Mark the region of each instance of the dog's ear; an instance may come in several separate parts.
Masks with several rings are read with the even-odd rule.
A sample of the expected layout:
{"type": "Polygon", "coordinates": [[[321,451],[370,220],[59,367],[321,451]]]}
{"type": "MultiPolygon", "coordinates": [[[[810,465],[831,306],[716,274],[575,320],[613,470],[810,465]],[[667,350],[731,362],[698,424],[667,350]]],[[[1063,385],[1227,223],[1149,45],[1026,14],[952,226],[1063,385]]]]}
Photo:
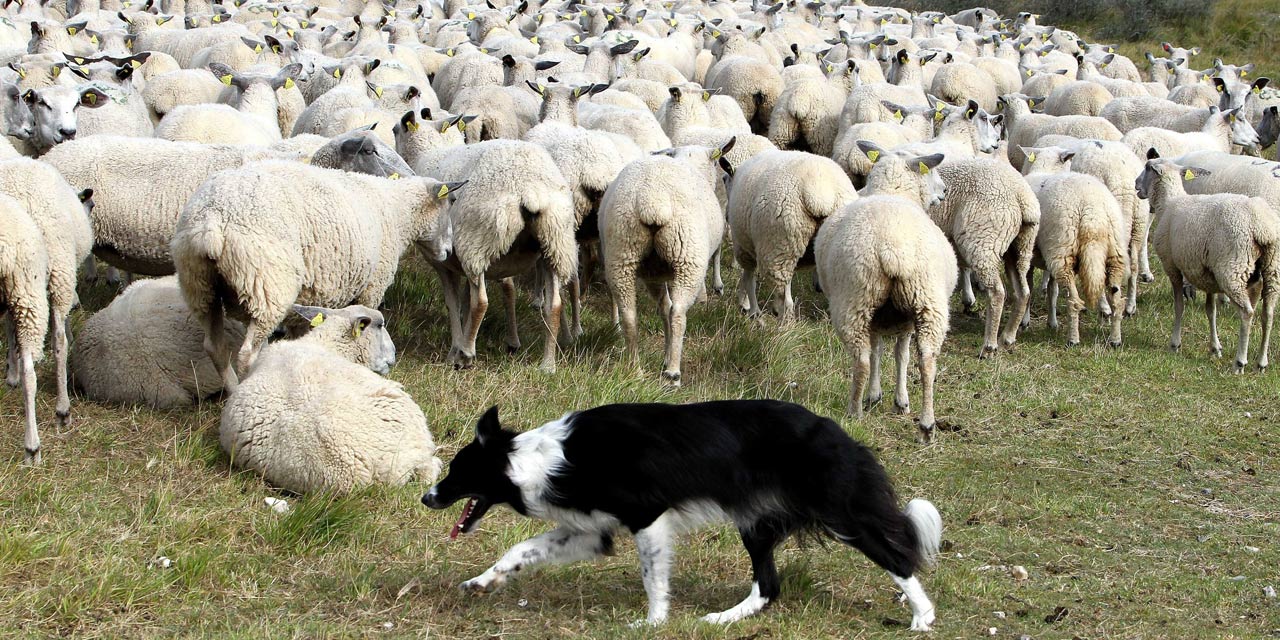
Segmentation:
{"type": "Polygon", "coordinates": [[[489,441],[498,436],[501,430],[498,414],[498,409],[497,405],[493,405],[485,412],[476,425],[476,439],[483,447],[489,441]]]}

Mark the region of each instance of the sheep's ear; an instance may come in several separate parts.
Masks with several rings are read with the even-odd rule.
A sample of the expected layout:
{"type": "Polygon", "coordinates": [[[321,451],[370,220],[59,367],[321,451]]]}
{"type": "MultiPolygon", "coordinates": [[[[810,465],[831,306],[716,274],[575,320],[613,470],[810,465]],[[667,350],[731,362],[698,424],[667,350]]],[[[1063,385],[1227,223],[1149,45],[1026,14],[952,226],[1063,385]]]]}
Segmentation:
{"type": "Polygon", "coordinates": [[[96,88],[88,87],[80,90],[80,101],[78,106],[88,108],[97,108],[106,104],[110,99],[108,95],[96,88]]]}
{"type": "Polygon", "coordinates": [[[979,109],[979,105],[972,99],[968,101],[968,102],[965,114],[966,119],[971,119],[975,117],[978,113],[979,109]]]}
{"type": "Polygon", "coordinates": [[[882,107],[889,111],[897,120],[900,124],[905,119],[905,115],[908,110],[904,107],[894,102],[881,100],[882,107]]]}
{"type": "Polygon", "coordinates": [[[940,164],[944,158],[944,154],[938,153],[914,158],[908,161],[908,166],[914,166],[921,175],[926,175],[940,164]]]}
{"type": "Polygon", "coordinates": [[[545,96],[545,86],[541,84],[530,81],[526,81],[526,83],[533,91],[541,96],[545,96]]]}
{"type": "Polygon", "coordinates": [[[1195,179],[1211,175],[1210,171],[1205,169],[1194,167],[1185,167],[1182,172],[1182,180],[1188,182],[1195,179]]]}
{"type": "Polygon", "coordinates": [[[86,188],[77,194],[78,198],[81,203],[89,203],[92,199],[94,192],[92,188],[86,188]]]}
{"type": "Polygon", "coordinates": [[[320,326],[326,319],[325,309],[318,307],[294,304],[292,308],[292,311],[307,321],[312,328],[320,326]]]}
{"type": "Polygon", "coordinates": [[[482,446],[498,436],[502,429],[499,418],[497,405],[493,405],[485,412],[476,424],[476,441],[482,446]]]}
{"type": "Polygon", "coordinates": [[[594,95],[604,91],[610,87],[610,84],[606,83],[598,83],[591,85],[587,95],[594,95]]]}
{"type": "Polygon", "coordinates": [[[1260,94],[1263,88],[1265,88],[1270,83],[1270,78],[1266,77],[1258,78],[1252,85],[1251,91],[1256,94],[1260,94]]]}
{"type": "Polygon", "coordinates": [[[612,55],[621,55],[629,53],[639,44],[639,40],[629,40],[631,41],[616,45],[609,50],[612,55]]]}
{"type": "Polygon", "coordinates": [[[416,132],[420,126],[416,120],[416,113],[412,110],[410,110],[401,117],[400,124],[404,130],[410,133],[416,132]]]}
{"type": "Polygon", "coordinates": [[[1160,158],[1160,155],[1154,147],[1150,147],[1147,152],[1146,157],[1149,160],[1160,158]]]}
{"type": "Polygon", "coordinates": [[[1019,149],[1026,159],[1028,163],[1034,164],[1036,160],[1038,148],[1028,147],[1019,145],[1019,149]]]}
{"type": "MultiPolygon", "coordinates": [[[[354,319],[351,330],[353,338],[358,339],[360,338],[364,330],[368,328],[373,322],[373,318],[366,315],[360,315],[354,319]]],[[[391,174],[397,176],[399,174],[391,174]]]]}
{"type": "Polygon", "coordinates": [[[1074,151],[1064,151],[1060,153],[1060,161],[1064,163],[1068,162],[1072,160],[1077,153],[1074,151]]]}
{"type": "Polygon", "coordinates": [[[247,37],[241,37],[241,40],[246,46],[254,51],[254,53],[262,53],[264,49],[264,43],[247,37]]]}
{"type": "Polygon", "coordinates": [[[886,154],[885,150],[874,142],[866,140],[857,140],[856,144],[859,150],[874,164],[886,154]]]}
{"type": "Polygon", "coordinates": [[[702,95],[703,101],[709,101],[711,97],[720,93],[720,88],[713,88],[715,89],[703,90],[702,95]]]}
{"type": "Polygon", "coordinates": [[[459,181],[461,182],[441,183],[436,192],[436,199],[442,199],[455,192],[461,189],[469,181],[459,181]]]}
{"type": "Polygon", "coordinates": [[[231,86],[235,79],[235,75],[232,69],[223,63],[209,63],[208,70],[225,85],[231,86]]]}
{"type": "Polygon", "coordinates": [[[717,160],[723,157],[731,150],[732,150],[736,143],[737,136],[733,136],[723,145],[713,151],[712,156],[712,160],[717,160]]]}
{"type": "Polygon", "coordinates": [[[535,63],[535,70],[540,71],[544,71],[552,68],[558,65],[562,61],[556,60],[550,61],[539,61],[535,63]]]}
{"type": "Polygon", "coordinates": [[[646,48],[633,54],[633,61],[638,62],[651,52],[651,47],[646,47],[646,48]]]}
{"type": "Polygon", "coordinates": [[[896,59],[899,64],[906,64],[909,59],[909,53],[904,49],[898,51],[896,59]]]}

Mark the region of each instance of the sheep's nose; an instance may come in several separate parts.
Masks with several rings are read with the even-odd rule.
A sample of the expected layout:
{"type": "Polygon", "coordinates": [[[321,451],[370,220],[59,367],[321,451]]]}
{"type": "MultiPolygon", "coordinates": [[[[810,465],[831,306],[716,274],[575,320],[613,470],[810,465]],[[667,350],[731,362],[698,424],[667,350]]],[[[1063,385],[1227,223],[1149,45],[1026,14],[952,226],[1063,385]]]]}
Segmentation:
{"type": "Polygon", "coordinates": [[[74,139],[77,133],[77,130],[73,128],[69,129],[61,128],[58,131],[64,140],[69,140],[74,139]]]}

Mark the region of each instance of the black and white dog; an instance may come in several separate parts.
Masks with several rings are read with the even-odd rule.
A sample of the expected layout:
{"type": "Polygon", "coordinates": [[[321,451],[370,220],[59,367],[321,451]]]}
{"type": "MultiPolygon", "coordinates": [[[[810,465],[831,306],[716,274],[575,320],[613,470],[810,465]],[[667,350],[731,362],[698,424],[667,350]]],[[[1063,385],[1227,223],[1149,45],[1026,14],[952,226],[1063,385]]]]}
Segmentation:
{"type": "Polygon", "coordinates": [[[888,477],[871,452],[848,436],[835,422],[785,402],[737,400],[684,405],[618,403],[570,414],[519,435],[500,426],[496,405],[478,421],[475,439],[456,454],[446,477],[421,498],[426,507],[444,509],[464,498],[470,498],[450,536],[470,532],[493,505],[506,503],[523,515],[555,521],[560,527],[516,545],[483,574],[461,584],[463,590],[489,592],[501,587],[510,577],[544,563],[565,563],[593,558],[611,551],[613,534],[624,528],[634,535],[649,603],[648,623],[663,623],[669,612],[669,584],[675,536],[705,523],[728,520],[736,524],[753,564],[754,582],[750,595],[736,607],[703,618],[712,623],[730,623],[757,613],[778,596],[780,586],[773,555],[775,548],[793,533],[805,531],[829,536],[857,548],[892,575],[912,606],[912,630],[928,631],[936,613],[915,575],[922,564],[932,562],[940,547],[942,522],[934,505],[918,498],[900,512],[888,477]]]}

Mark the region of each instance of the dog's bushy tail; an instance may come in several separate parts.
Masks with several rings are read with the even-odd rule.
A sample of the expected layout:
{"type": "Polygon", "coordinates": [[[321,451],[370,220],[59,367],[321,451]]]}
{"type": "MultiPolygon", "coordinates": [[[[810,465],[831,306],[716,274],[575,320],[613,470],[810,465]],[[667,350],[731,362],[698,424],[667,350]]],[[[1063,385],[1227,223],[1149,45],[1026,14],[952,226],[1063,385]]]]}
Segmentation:
{"type": "Polygon", "coordinates": [[[910,501],[904,511],[904,515],[910,523],[915,532],[916,544],[921,562],[929,567],[935,564],[941,547],[942,533],[943,526],[940,514],[934,505],[929,501],[917,498],[910,501]]]}

